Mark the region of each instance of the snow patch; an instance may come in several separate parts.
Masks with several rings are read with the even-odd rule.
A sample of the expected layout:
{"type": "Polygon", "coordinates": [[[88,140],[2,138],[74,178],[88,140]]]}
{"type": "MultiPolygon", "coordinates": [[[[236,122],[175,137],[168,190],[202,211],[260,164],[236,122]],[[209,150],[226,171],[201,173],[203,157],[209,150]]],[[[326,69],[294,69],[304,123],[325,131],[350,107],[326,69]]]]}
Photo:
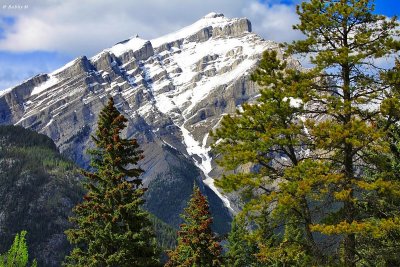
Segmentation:
{"type": "Polygon", "coordinates": [[[126,42],[120,43],[119,43],[108,49],[105,51],[108,51],[112,53],[116,56],[118,57],[127,52],[131,50],[132,51],[136,51],[143,47],[144,47],[145,43],[149,41],[139,38],[133,38],[126,42]]]}
{"type": "Polygon", "coordinates": [[[72,66],[78,61],[81,59],[79,58],[77,58],[73,60],[66,64],[60,68],[52,72],[50,75],[53,75],[59,73],[72,66]]]}
{"type": "Polygon", "coordinates": [[[206,134],[201,147],[199,144],[193,137],[189,131],[182,125],[180,127],[183,137],[184,142],[186,146],[187,151],[189,155],[198,155],[201,159],[201,163],[194,159],[195,164],[204,174],[206,178],[203,182],[223,201],[224,206],[233,212],[233,210],[229,201],[228,198],[221,194],[214,184],[215,180],[208,175],[212,171],[211,159],[209,155],[210,148],[206,146],[206,141],[208,136],[206,134]]]}
{"type": "MultiPolygon", "coordinates": [[[[162,140],[163,143],[168,146],[172,148],[177,151],[179,151],[176,147],[170,144],[164,140],[162,140]]],[[[157,132],[155,131],[154,131],[152,132],[157,132]]]]}
{"type": "Polygon", "coordinates": [[[224,14],[220,13],[212,12],[203,17],[206,19],[221,17],[224,17],[224,14]]]}
{"type": "Polygon", "coordinates": [[[223,27],[228,24],[236,20],[234,19],[230,19],[226,18],[221,14],[211,13],[194,23],[182,29],[170,34],[151,40],[153,47],[158,47],[163,44],[172,42],[180,39],[184,39],[184,38],[194,34],[202,29],[210,26],[217,27],[223,27]]]}
{"type": "Polygon", "coordinates": [[[175,108],[176,108],[176,106],[173,100],[167,96],[163,94],[162,94],[155,96],[156,101],[156,105],[158,110],[163,113],[165,113],[169,112],[175,108]]]}
{"type": "Polygon", "coordinates": [[[3,96],[8,93],[12,91],[13,88],[6,88],[8,89],[1,90],[0,93],[0,97],[3,96]]]}
{"type": "Polygon", "coordinates": [[[133,37],[128,40],[123,42],[121,42],[116,44],[110,48],[104,50],[94,56],[90,58],[90,61],[94,62],[100,59],[103,55],[107,53],[111,53],[118,57],[127,52],[131,50],[136,51],[143,47],[148,41],[137,37],[133,37]]]}
{"type": "Polygon", "coordinates": [[[35,87],[33,89],[31,93],[31,95],[35,95],[40,93],[57,84],[59,81],[55,76],[51,75],[49,75],[49,79],[35,87]]]}
{"type": "Polygon", "coordinates": [[[290,107],[296,108],[300,108],[303,103],[304,102],[300,99],[298,98],[288,97],[290,98],[286,97],[285,97],[282,100],[285,102],[287,102],[289,99],[289,103],[290,107]]]}
{"type": "Polygon", "coordinates": [[[50,126],[53,122],[54,121],[53,118],[51,119],[50,120],[43,128],[44,129],[50,126]]]}

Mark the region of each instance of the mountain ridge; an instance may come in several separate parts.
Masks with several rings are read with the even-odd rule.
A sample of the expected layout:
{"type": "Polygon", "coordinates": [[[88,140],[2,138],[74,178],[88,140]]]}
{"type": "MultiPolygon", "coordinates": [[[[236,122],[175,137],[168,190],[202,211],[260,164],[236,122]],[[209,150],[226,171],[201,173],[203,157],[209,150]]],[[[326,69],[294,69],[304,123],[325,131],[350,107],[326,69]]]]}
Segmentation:
{"type": "MultiPolygon", "coordinates": [[[[113,96],[118,108],[129,120],[125,136],[137,138],[145,153],[145,158],[141,165],[146,172],[143,178],[145,185],[153,184],[156,179],[161,180],[165,190],[173,193],[167,195],[177,199],[176,207],[162,207],[162,199],[168,202],[167,196],[154,196],[149,187],[149,206],[156,210],[150,210],[165,221],[177,225],[179,221],[178,215],[183,208],[191,192],[181,192],[179,188],[191,188],[194,182],[201,184],[204,190],[209,187],[208,197],[215,200],[211,205],[212,211],[216,212],[217,221],[229,221],[230,214],[240,208],[231,196],[226,197],[213,186],[214,181],[221,173],[209,152],[210,139],[208,135],[209,131],[216,127],[224,114],[235,112],[237,106],[245,102],[254,101],[259,95],[258,88],[249,78],[251,72],[257,65],[263,52],[268,49],[274,49],[282,56],[278,44],[272,41],[267,41],[251,31],[251,22],[245,18],[236,18],[230,19],[218,13],[210,13],[198,21],[176,32],[151,40],[145,40],[135,37],[124,41],[104,50],[90,58],[83,56],[48,74],[40,74],[0,95],[0,124],[15,124],[43,133],[52,138],[63,153],[83,167],[88,167],[88,158],[84,151],[92,145],[89,136],[96,126],[98,113],[109,96],[113,96]],[[159,209],[152,203],[161,203],[159,209]],[[165,209],[170,210],[170,215],[165,213],[165,209]],[[172,171],[170,165],[176,166],[172,171]]],[[[297,61],[288,59],[290,67],[301,68],[297,61]]],[[[228,230],[225,226],[220,232],[228,230]]]]}

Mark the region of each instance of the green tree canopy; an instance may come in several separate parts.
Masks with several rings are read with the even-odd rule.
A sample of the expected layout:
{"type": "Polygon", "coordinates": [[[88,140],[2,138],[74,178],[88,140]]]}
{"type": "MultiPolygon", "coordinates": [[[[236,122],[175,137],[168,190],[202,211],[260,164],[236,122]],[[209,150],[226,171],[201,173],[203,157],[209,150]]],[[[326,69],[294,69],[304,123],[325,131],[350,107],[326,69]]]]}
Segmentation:
{"type": "Polygon", "coordinates": [[[226,265],[232,267],[243,267],[241,266],[253,267],[262,266],[262,264],[257,260],[256,255],[258,251],[257,243],[252,240],[251,232],[249,230],[244,217],[242,216],[236,216],[233,220],[231,226],[231,230],[228,236],[227,241],[228,241],[226,254],[224,255],[226,259],[226,265]]]}
{"type": "Polygon", "coordinates": [[[180,227],[180,231],[178,231],[178,243],[176,249],[173,251],[168,251],[169,260],[165,266],[168,267],[207,267],[222,266],[222,258],[221,256],[222,248],[211,229],[212,219],[209,209],[208,201],[204,195],[202,195],[199,188],[195,187],[191,198],[185,211],[182,215],[184,222],[180,227]]]}
{"type": "Polygon", "coordinates": [[[309,263],[297,262],[291,265],[314,264],[338,264],[350,267],[367,260],[366,237],[370,243],[399,231],[400,214],[393,203],[400,195],[400,183],[397,171],[382,156],[393,157],[396,153],[389,139],[399,119],[399,65],[387,70],[376,64],[380,58],[393,58],[400,49],[400,43],[394,38],[398,35],[396,18],[390,19],[374,14],[373,0],[334,0],[328,1],[312,0],[302,3],[296,8],[301,22],[293,27],[302,32],[306,38],[286,46],[286,55],[281,56],[275,51],[267,51],[252,77],[261,88],[261,96],[255,105],[246,104],[235,116],[225,116],[220,127],[214,134],[215,140],[220,140],[213,146],[221,156],[220,163],[227,172],[217,184],[227,191],[240,190],[248,199],[245,211],[258,226],[260,251],[259,256],[265,262],[277,262],[302,254],[309,263]],[[287,61],[294,55],[308,56],[314,67],[303,71],[287,68],[287,61]],[[251,164],[253,172],[243,172],[240,167],[251,164]]]}
{"type": "MultiPolygon", "coordinates": [[[[0,255],[0,267],[27,267],[28,265],[28,248],[27,246],[25,237],[27,233],[26,231],[21,231],[21,233],[17,234],[16,235],[14,239],[13,243],[11,247],[7,253],[3,255],[0,255]]],[[[38,263],[34,259],[31,266],[36,267],[38,263]]]]}
{"type": "Polygon", "coordinates": [[[158,258],[154,235],[148,213],[142,209],[144,189],[141,185],[141,180],[139,176],[143,171],[136,166],[139,160],[143,158],[142,153],[135,139],[126,139],[121,137],[121,133],[126,126],[127,119],[115,108],[112,97],[101,112],[99,116],[98,128],[93,138],[96,148],[89,151],[92,159],[93,172],[82,171],[87,180],[85,186],[88,191],[84,198],[83,202],[74,208],[75,217],[71,217],[71,221],[75,224],[75,228],[65,231],[69,240],[75,246],[70,255],[66,259],[64,266],[158,266],[158,258]]]}

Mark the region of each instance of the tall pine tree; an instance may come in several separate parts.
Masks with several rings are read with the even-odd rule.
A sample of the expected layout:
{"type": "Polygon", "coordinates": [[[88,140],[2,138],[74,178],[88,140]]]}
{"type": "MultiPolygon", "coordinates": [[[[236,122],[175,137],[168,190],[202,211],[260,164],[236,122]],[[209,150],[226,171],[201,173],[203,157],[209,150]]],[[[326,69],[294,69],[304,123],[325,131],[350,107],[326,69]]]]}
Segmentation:
{"type": "Polygon", "coordinates": [[[69,218],[76,227],[65,231],[69,240],[75,247],[70,255],[66,257],[65,266],[158,266],[158,258],[153,230],[148,213],[141,208],[144,202],[143,197],[145,190],[141,185],[141,180],[139,176],[143,171],[136,166],[139,160],[143,158],[142,153],[135,139],[126,139],[121,137],[121,133],[126,126],[127,119],[115,108],[112,97],[99,115],[98,128],[93,138],[96,147],[88,152],[92,157],[91,165],[94,172],[82,171],[87,180],[85,186],[88,191],[82,203],[77,205],[73,211],[76,216],[69,218]]]}
{"type": "Polygon", "coordinates": [[[199,188],[195,187],[191,198],[185,211],[182,215],[184,222],[180,227],[180,231],[178,233],[178,243],[176,249],[173,251],[168,251],[169,260],[165,266],[168,267],[213,267],[222,266],[222,255],[221,257],[222,248],[211,229],[212,219],[209,209],[208,201],[204,195],[202,195],[199,188]]]}
{"type": "MultiPolygon", "coordinates": [[[[276,52],[266,52],[258,68],[252,77],[262,88],[261,96],[257,105],[247,105],[235,116],[226,116],[222,122],[222,126],[214,135],[219,142],[214,146],[222,157],[220,163],[228,172],[218,184],[226,190],[240,190],[253,194],[244,211],[253,215],[260,228],[275,229],[276,235],[266,235],[260,238],[260,257],[267,262],[278,260],[284,256],[305,253],[305,259],[313,259],[311,264],[324,265],[331,261],[342,266],[355,266],[357,262],[368,262],[365,239],[370,244],[399,231],[400,214],[394,204],[400,193],[400,182],[397,172],[379,159],[379,155],[395,153],[388,137],[399,120],[398,68],[388,71],[377,65],[380,58],[391,58],[399,51],[400,45],[394,38],[397,34],[397,20],[374,14],[373,0],[334,0],[328,1],[312,0],[303,3],[296,9],[301,22],[294,27],[305,34],[305,38],[286,47],[289,55],[299,54],[308,56],[315,67],[304,72],[286,68],[285,61],[278,60],[276,52]],[[244,173],[240,167],[246,164],[256,165],[253,173],[244,173]],[[268,220],[259,218],[266,215],[268,220]]],[[[395,241],[392,237],[390,245],[395,241]]]]}
{"type": "Polygon", "coordinates": [[[213,133],[215,140],[219,140],[213,147],[222,156],[218,163],[226,169],[226,174],[216,183],[226,191],[238,190],[243,193],[247,204],[243,213],[259,227],[255,232],[260,250],[258,257],[266,264],[271,265],[288,264],[294,262],[289,259],[290,255],[301,255],[308,262],[310,254],[315,260],[314,264],[319,264],[323,259],[322,252],[314,237],[310,228],[312,217],[310,201],[306,196],[311,193],[310,185],[317,182],[322,174],[315,173],[306,180],[300,173],[301,169],[305,169],[318,163],[309,159],[304,147],[310,143],[302,118],[303,105],[297,99],[296,91],[299,83],[306,83],[310,81],[307,77],[303,77],[296,69],[288,69],[286,62],[279,60],[277,51],[266,51],[258,67],[252,75],[252,79],[262,86],[261,94],[257,104],[244,104],[235,116],[228,115],[223,118],[220,128],[213,133]],[[242,171],[248,169],[240,167],[249,164],[256,165],[252,172],[242,171]],[[296,233],[292,237],[289,233],[296,233]]]}
{"type": "Polygon", "coordinates": [[[297,10],[301,22],[293,27],[304,33],[307,39],[294,42],[288,48],[289,53],[311,54],[311,61],[314,65],[315,80],[329,80],[329,83],[314,83],[302,93],[308,95],[307,103],[318,103],[318,108],[305,107],[305,111],[308,115],[306,126],[315,145],[314,150],[317,157],[330,167],[329,173],[339,175],[336,181],[330,181],[328,197],[332,198],[339,208],[335,213],[331,212],[326,219],[312,225],[312,230],[329,235],[337,235],[341,236],[343,251],[343,265],[354,266],[363,257],[359,252],[357,238],[366,235],[377,238],[380,232],[389,232],[396,229],[400,219],[399,214],[391,214],[386,217],[378,217],[364,208],[372,203],[376,203],[376,196],[384,192],[394,198],[400,193],[400,183],[398,179],[392,179],[393,173],[389,176],[387,170],[369,158],[371,153],[380,154],[388,150],[390,146],[386,139],[389,127],[398,121],[395,115],[399,110],[399,102],[395,88],[381,77],[388,73],[377,64],[377,60],[384,57],[393,57],[400,49],[400,43],[393,38],[398,35],[396,18],[389,19],[384,16],[374,14],[373,0],[361,0],[313,1],[302,3],[297,10]],[[373,176],[365,174],[372,171],[373,176]],[[383,120],[384,124],[378,123],[383,120]]]}

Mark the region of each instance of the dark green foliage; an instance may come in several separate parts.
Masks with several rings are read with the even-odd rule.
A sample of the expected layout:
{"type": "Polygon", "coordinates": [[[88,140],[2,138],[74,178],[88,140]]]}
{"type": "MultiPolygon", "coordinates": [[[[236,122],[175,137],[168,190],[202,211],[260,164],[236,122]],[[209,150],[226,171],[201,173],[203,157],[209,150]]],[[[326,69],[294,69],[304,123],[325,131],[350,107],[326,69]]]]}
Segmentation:
{"type": "Polygon", "coordinates": [[[30,147],[35,147],[39,146],[40,147],[47,148],[54,151],[58,151],[57,147],[51,139],[44,135],[39,134],[31,130],[26,129],[20,126],[6,125],[8,126],[0,126],[0,142],[1,146],[7,146],[30,147]]]}
{"type": "MultiPolygon", "coordinates": [[[[0,255],[0,267],[27,267],[28,265],[28,250],[25,237],[27,233],[26,231],[22,231],[22,232],[16,235],[14,239],[14,241],[11,247],[8,252],[3,255],[0,255]]],[[[37,267],[37,262],[35,258],[32,262],[31,266],[33,267],[37,267]]]]}
{"type": "Polygon", "coordinates": [[[87,180],[85,187],[88,191],[83,202],[74,208],[75,217],[71,217],[71,221],[75,224],[75,228],[65,231],[69,240],[75,247],[66,260],[64,266],[158,266],[158,258],[153,230],[148,213],[141,208],[144,202],[143,195],[145,190],[141,185],[141,180],[139,176],[143,171],[139,168],[135,167],[138,161],[143,157],[136,140],[123,139],[120,134],[126,126],[127,119],[114,107],[113,99],[111,98],[100,114],[96,134],[92,137],[96,147],[88,152],[92,157],[93,172],[82,171],[87,180]]]}
{"type": "MultiPolygon", "coordinates": [[[[400,230],[393,229],[387,232],[381,230],[380,235],[373,237],[367,235],[358,237],[358,242],[359,252],[362,257],[359,265],[368,266],[400,266],[400,255],[398,251],[400,244],[400,230]]],[[[394,124],[389,127],[387,134],[387,138],[390,145],[390,151],[379,153],[371,153],[369,156],[371,161],[375,162],[380,168],[385,170],[390,179],[399,180],[400,166],[400,130],[399,125],[394,124]]],[[[400,204],[400,195],[394,196],[391,193],[382,191],[378,193],[369,193],[368,196],[371,200],[367,203],[363,204],[361,213],[369,215],[373,214],[374,217],[381,219],[397,215],[400,204]]],[[[371,180],[375,179],[378,174],[373,171],[367,171],[366,174],[369,175],[371,180]]],[[[400,76],[400,71],[396,73],[400,76]]],[[[386,121],[380,122],[386,124],[386,121]]]]}
{"type": "Polygon", "coordinates": [[[182,216],[184,223],[180,226],[180,230],[178,233],[178,243],[176,249],[172,251],[168,251],[169,260],[165,266],[170,267],[203,267],[222,266],[222,258],[221,256],[222,248],[211,229],[212,219],[207,200],[201,193],[199,188],[195,186],[192,196],[184,213],[182,216]]]}
{"type": "Polygon", "coordinates": [[[176,247],[177,241],[177,236],[176,229],[167,224],[155,216],[151,214],[150,214],[149,218],[154,228],[155,233],[158,245],[162,251],[167,250],[173,249],[176,247]]]}
{"type": "Polygon", "coordinates": [[[0,126],[0,138],[1,142],[0,155],[0,212],[3,216],[0,225],[0,251],[5,251],[10,245],[15,235],[23,229],[28,231],[29,254],[38,259],[39,266],[58,266],[70,249],[63,232],[70,226],[67,219],[71,209],[83,195],[83,191],[78,182],[79,174],[72,163],[63,158],[58,152],[52,140],[44,135],[39,134],[21,127],[9,126],[0,126]]]}
{"type": "Polygon", "coordinates": [[[150,212],[150,220],[154,228],[155,233],[158,246],[160,248],[161,252],[161,257],[160,259],[162,264],[165,264],[167,262],[168,258],[166,251],[172,250],[176,248],[177,242],[177,229],[176,229],[158,218],[152,214],[150,212]]]}
{"type": "MultiPolygon", "coordinates": [[[[197,179],[201,179],[201,174],[190,159],[186,158],[183,154],[166,145],[161,148],[162,152],[165,157],[155,165],[151,162],[151,168],[162,168],[168,171],[159,173],[153,178],[149,179],[148,189],[145,194],[146,202],[144,208],[156,216],[176,229],[183,222],[179,215],[187,205],[193,190],[193,184],[197,179]]],[[[228,210],[223,204],[220,198],[208,187],[204,187],[202,193],[206,195],[210,204],[210,211],[213,215],[213,219],[212,230],[220,235],[224,235],[229,232],[230,228],[231,216],[228,210]]],[[[147,156],[154,159],[153,153],[158,153],[158,147],[147,156]]]]}
{"type": "Polygon", "coordinates": [[[226,265],[230,267],[244,267],[242,266],[252,267],[263,266],[257,259],[256,255],[259,251],[258,250],[257,243],[251,240],[251,232],[246,228],[248,228],[243,217],[238,216],[234,218],[234,219],[231,225],[231,231],[228,236],[227,251],[225,255],[226,261],[226,265]]]}
{"type": "Polygon", "coordinates": [[[340,236],[343,251],[339,263],[347,266],[355,266],[359,262],[367,259],[360,253],[364,238],[380,240],[381,236],[399,230],[400,214],[380,203],[390,203],[399,196],[400,182],[398,174],[371,159],[370,154],[384,154],[390,147],[387,138],[390,127],[399,121],[399,93],[394,80],[384,78],[390,76],[390,72],[377,65],[376,59],[394,56],[400,49],[400,42],[395,38],[400,35],[396,29],[399,25],[396,18],[389,19],[384,16],[374,14],[374,0],[313,1],[301,3],[297,10],[301,22],[293,27],[306,35],[306,39],[293,42],[288,48],[290,54],[312,54],[311,61],[316,67],[310,72],[314,75],[313,81],[319,81],[302,90],[304,102],[319,103],[320,107],[316,110],[306,106],[304,111],[309,117],[306,123],[313,143],[314,158],[319,158],[326,165],[330,167],[329,174],[339,174],[336,180],[329,180],[329,190],[325,196],[342,208],[336,212],[332,212],[322,220],[311,226],[312,230],[323,234],[340,236]],[[378,208],[385,216],[377,215],[372,206],[378,208]],[[324,116],[323,120],[317,118],[324,116]]]}
{"type": "MultiPolygon", "coordinates": [[[[309,141],[302,121],[298,117],[302,115],[302,105],[291,105],[291,98],[296,98],[297,87],[299,82],[308,80],[299,75],[298,71],[287,69],[287,64],[278,59],[276,51],[265,51],[259,66],[252,75],[252,79],[262,87],[261,94],[256,105],[246,104],[242,105],[243,110],[234,115],[228,115],[223,118],[220,128],[212,134],[220,142],[212,147],[223,157],[218,162],[227,171],[222,179],[217,181],[217,185],[228,191],[240,191],[247,204],[242,215],[247,216],[249,221],[256,227],[254,241],[258,243],[259,252],[257,256],[264,264],[293,263],[289,258],[295,255],[301,255],[301,259],[308,259],[311,254],[319,255],[320,251],[307,223],[311,221],[309,202],[305,196],[309,193],[307,185],[314,181],[303,181],[302,177],[285,171],[292,170],[297,172],[297,168],[307,168],[305,164],[314,163],[307,160],[307,154],[299,152],[309,141]],[[301,228],[293,237],[294,243],[287,230],[294,228],[285,226],[296,224],[301,228]],[[288,180],[279,191],[273,190],[284,178],[288,180]],[[242,168],[250,164],[254,168],[242,168]]],[[[314,175],[312,179],[317,181],[318,177],[314,175]]]]}

